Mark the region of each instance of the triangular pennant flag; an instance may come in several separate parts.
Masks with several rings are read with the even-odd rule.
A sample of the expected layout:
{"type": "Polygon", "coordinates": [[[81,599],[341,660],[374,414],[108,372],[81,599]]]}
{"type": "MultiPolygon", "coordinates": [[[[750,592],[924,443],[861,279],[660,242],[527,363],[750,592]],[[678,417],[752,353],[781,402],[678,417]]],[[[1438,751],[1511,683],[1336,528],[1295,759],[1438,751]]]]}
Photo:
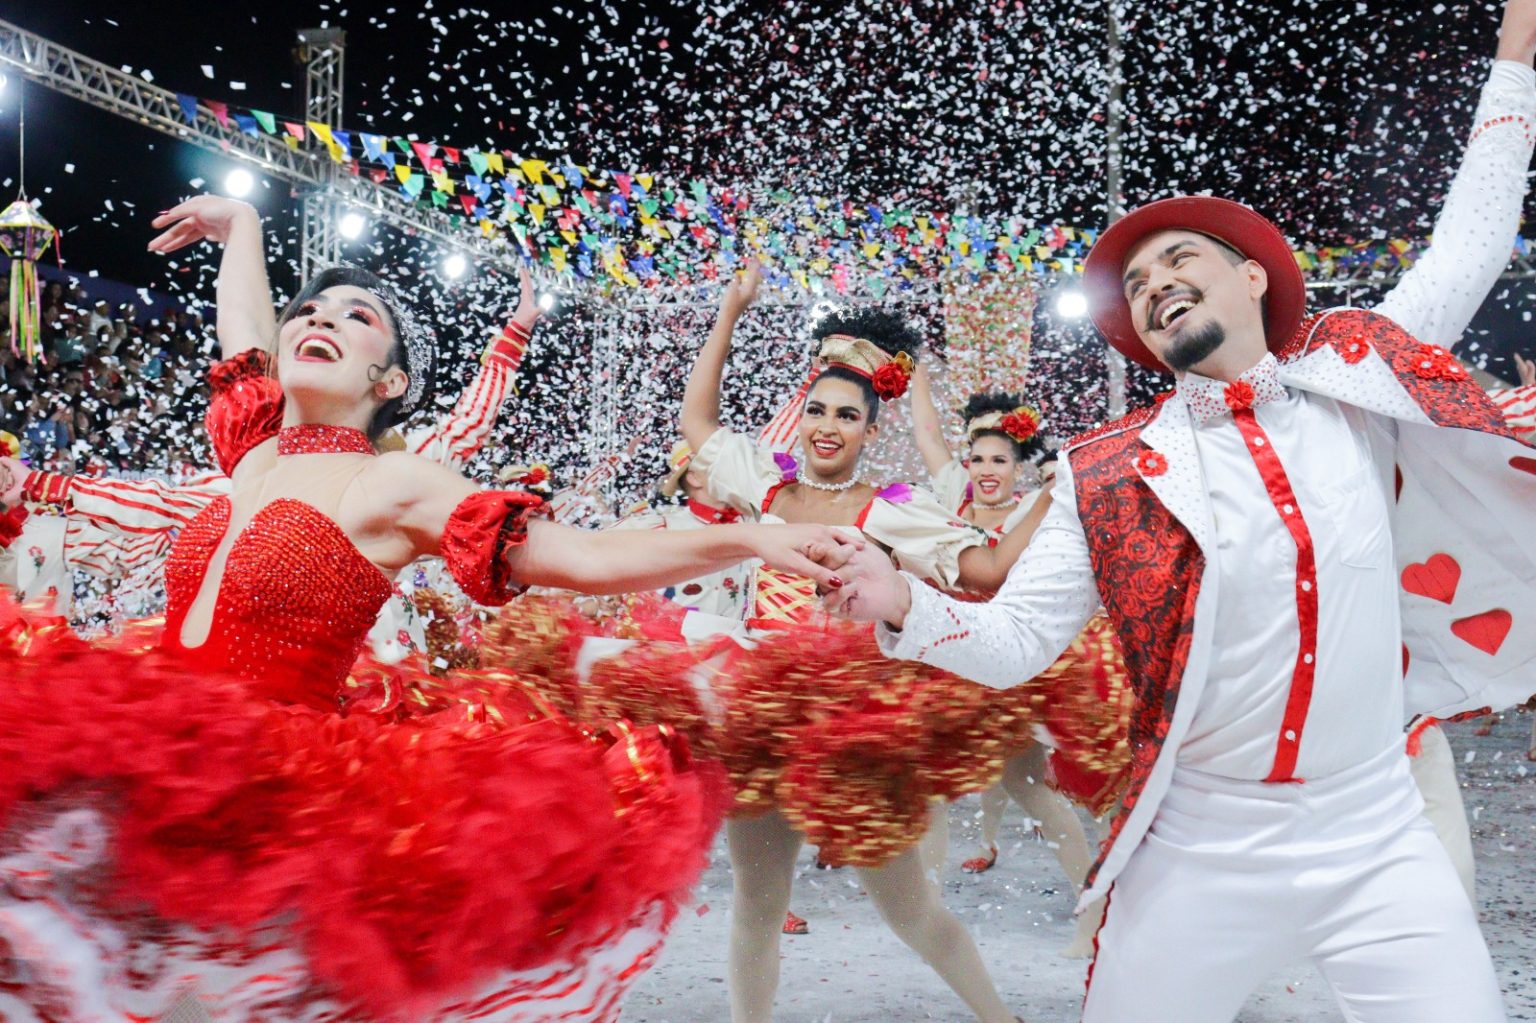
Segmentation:
{"type": "Polygon", "coordinates": [[[359,133],[359,139],[364,148],[366,158],[375,161],[381,161],[385,153],[384,147],[387,143],[383,136],[367,133],[359,133]]]}
{"type": "Polygon", "coordinates": [[[334,142],[331,127],[323,123],[310,120],[305,122],[310,131],[328,147],[334,142]]]}
{"type": "Polygon", "coordinates": [[[304,126],[291,122],[284,121],[283,125],[287,133],[291,137],[297,142],[302,142],[305,138],[305,131],[304,126]]]}
{"type": "Polygon", "coordinates": [[[394,137],[392,141],[395,146],[402,152],[402,154],[408,157],[412,155],[413,150],[410,142],[402,137],[394,137]]]}
{"type": "Polygon", "coordinates": [[[502,153],[497,152],[487,154],[488,165],[490,170],[497,174],[505,174],[504,158],[502,153]]]}
{"type": "Polygon", "coordinates": [[[409,144],[424,167],[430,168],[430,163],[434,154],[432,144],[414,141],[409,144]]]}
{"type": "Polygon", "coordinates": [[[525,160],[520,163],[521,169],[530,182],[537,184],[542,183],[543,175],[547,168],[546,162],[538,160],[525,160]]]}
{"type": "Polygon", "coordinates": [[[349,156],[351,153],[351,133],[347,131],[337,129],[333,131],[333,138],[336,146],[349,156]]]}
{"type": "Polygon", "coordinates": [[[448,196],[446,192],[436,189],[431,192],[431,197],[433,205],[439,207],[446,207],[448,196]]]}
{"type": "Polygon", "coordinates": [[[475,206],[477,201],[473,195],[467,194],[462,194],[458,196],[466,215],[473,215],[475,206]]]}
{"type": "Polygon", "coordinates": [[[259,136],[259,131],[256,119],[252,116],[244,114],[235,113],[233,116],[240,130],[245,134],[252,136],[259,136]]]}
{"type": "Polygon", "coordinates": [[[460,163],[460,150],[446,146],[442,149],[448,162],[460,163]]]}
{"type": "Polygon", "coordinates": [[[395,176],[402,185],[406,184],[412,175],[412,173],[408,165],[403,164],[399,164],[394,167],[395,176]]]}
{"type": "Polygon", "coordinates": [[[369,178],[376,184],[382,184],[388,179],[388,171],[383,168],[370,168],[368,171],[369,178]]]}
{"type": "Polygon", "coordinates": [[[276,124],[274,116],[270,113],[260,110],[252,109],[251,114],[257,121],[265,132],[269,134],[276,134],[276,124]]]}
{"type": "Polygon", "coordinates": [[[197,110],[198,102],[195,96],[177,93],[176,97],[184,118],[189,124],[195,124],[197,116],[197,110]]]}
{"type": "Polygon", "coordinates": [[[203,99],[202,103],[213,113],[220,126],[228,129],[230,125],[230,121],[227,103],[203,99]]]}
{"type": "Polygon", "coordinates": [[[484,176],[489,166],[489,159],[485,154],[477,150],[469,150],[466,155],[474,171],[477,176],[484,176]]]}

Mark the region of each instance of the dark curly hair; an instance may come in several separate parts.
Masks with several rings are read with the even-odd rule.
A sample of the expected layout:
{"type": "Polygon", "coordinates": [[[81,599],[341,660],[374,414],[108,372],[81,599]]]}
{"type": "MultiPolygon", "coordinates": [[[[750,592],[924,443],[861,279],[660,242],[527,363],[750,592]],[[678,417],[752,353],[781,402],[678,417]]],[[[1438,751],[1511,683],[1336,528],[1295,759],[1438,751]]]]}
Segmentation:
{"type": "MultiPolygon", "coordinates": [[[[812,332],[818,349],[822,340],[831,335],[844,334],[868,340],[891,357],[904,352],[915,361],[923,344],[923,338],[902,318],[886,310],[869,306],[842,309],[829,313],[814,324],[812,332]]],[[[869,379],[840,366],[830,366],[823,371],[818,379],[840,379],[855,384],[861,390],[870,423],[876,422],[881,402],[869,379]]]]}
{"type": "MultiPolygon", "coordinates": [[[[962,423],[967,424],[981,416],[996,412],[1007,414],[1025,403],[1022,394],[1003,392],[984,392],[971,395],[961,410],[962,423]]],[[[1017,461],[1021,462],[1030,461],[1038,464],[1043,460],[1039,457],[1046,451],[1041,434],[1037,433],[1027,441],[1021,442],[1002,430],[990,429],[977,432],[976,437],[996,436],[1010,443],[1017,461]]]]}

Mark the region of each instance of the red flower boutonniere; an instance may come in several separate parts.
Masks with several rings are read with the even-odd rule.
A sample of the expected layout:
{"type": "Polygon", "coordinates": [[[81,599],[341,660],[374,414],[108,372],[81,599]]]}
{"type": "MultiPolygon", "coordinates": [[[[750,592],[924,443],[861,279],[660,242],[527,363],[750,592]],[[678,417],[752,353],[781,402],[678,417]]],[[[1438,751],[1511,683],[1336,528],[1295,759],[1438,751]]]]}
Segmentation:
{"type": "Polygon", "coordinates": [[[1233,411],[1246,410],[1252,407],[1255,396],[1252,386],[1245,381],[1239,380],[1227,385],[1224,389],[1223,396],[1227,407],[1233,411]]]}
{"type": "Polygon", "coordinates": [[[1168,465],[1166,458],[1160,453],[1155,451],[1144,451],[1138,455],[1135,461],[1136,467],[1142,475],[1150,477],[1160,476],[1167,471],[1168,465]]]}

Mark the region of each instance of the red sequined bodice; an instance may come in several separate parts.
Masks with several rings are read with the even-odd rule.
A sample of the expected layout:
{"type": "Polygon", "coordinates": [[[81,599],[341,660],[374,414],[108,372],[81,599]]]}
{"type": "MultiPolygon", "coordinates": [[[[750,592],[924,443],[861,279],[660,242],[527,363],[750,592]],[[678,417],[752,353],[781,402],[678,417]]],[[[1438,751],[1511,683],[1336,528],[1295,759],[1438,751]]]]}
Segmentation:
{"type": "MultiPolygon", "coordinates": [[[[334,709],[338,690],[365,644],[368,632],[391,591],[391,584],[331,519],[303,501],[280,497],[256,513],[229,550],[207,640],[188,652],[201,663],[230,671],[252,682],[254,690],[272,699],[334,709]]],[[[175,542],[166,564],[167,614],[165,646],[181,650],[181,628],[211,560],[229,526],[231,502],[222,496],[189,523],[175,542]]]]}

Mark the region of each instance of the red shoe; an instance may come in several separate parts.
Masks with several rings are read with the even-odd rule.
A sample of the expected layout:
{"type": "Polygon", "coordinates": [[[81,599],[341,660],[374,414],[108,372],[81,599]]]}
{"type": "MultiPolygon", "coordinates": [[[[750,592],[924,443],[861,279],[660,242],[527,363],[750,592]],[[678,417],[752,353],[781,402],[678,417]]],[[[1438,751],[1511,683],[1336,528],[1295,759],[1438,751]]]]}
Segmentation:
{"type": "Polygon", "coordinates": [[[808,934],[808,924],[806,920],[799,917],[791,911],[786,913],[786,917],[782,927],[782,933],[790,935],[803,935],[808,934]]]}
{"type": "Polygon", "coordinates": [[[995,865],[998,855],[998,851],[996,845],[990,845],[990,855],[985,857],[976,857],[962,862],[962,870],[967,873],[976,874],[985,872],[995,865]]]}

